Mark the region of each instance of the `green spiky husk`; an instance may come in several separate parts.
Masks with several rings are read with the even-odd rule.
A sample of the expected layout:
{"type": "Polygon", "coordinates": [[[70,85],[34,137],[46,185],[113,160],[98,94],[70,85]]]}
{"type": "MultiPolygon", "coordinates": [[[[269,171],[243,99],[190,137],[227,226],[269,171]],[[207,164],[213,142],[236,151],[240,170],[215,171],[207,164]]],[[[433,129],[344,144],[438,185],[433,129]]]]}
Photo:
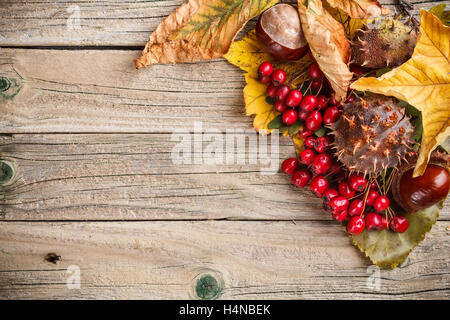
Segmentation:
{"type": "Polygon", "coordinates": [[[414,129],[403,109],[399,107],[394,99],[386,96],[373,94],[356,100],[352,103],[344,105],[344,111],[340,119],[330,127],[333,129],[334,141],[334,145],[338,159],[351,171],[376,174],[387,168],[397,167],[405,157],[414,142],[413,136],[414,129]]]}
{"type": "Polygon", "coordinates": [[[387,19],[378,19],[376,24],[367,25],[356,33],[352,45],[352,63],[364,67],[374,69],[388,67],[395,67],[400,65],[407,61],[412,55],[417,39],[418,33],[415,27],[407,25],[399,20],[389,18],[387,19]]]}

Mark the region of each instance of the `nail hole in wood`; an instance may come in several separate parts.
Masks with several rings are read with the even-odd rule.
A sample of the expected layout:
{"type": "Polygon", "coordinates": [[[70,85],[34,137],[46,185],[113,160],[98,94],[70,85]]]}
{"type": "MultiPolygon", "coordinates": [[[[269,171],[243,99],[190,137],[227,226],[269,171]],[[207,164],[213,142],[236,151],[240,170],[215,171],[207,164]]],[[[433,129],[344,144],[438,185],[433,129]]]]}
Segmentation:
{"type": "Polygon", "coordinates": [[[44,258],[45,261],[55,264],[59,261],[61,261],[61,256],[56,254],[57,253],[48,253],[44,258]]]}

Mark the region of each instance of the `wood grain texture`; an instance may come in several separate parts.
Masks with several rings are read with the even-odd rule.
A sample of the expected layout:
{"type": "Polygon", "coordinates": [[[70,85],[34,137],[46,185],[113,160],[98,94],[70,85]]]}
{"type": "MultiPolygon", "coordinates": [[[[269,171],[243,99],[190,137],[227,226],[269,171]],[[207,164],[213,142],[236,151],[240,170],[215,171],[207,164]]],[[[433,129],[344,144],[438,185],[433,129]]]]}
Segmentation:
{"type": "Polygon", "coordinates": [[[292,223],[288,222],[243,222],[233,221],[173,222],[108,222],[60,223],[4,222],[0,223],[2,249],[0,253],[0,298],[83,299],[103,298],[128,299],[132,298],[151,299],[185,299],[196,298],[193,288],[198,274],[211,274],[224,283],[220,298],[227,299],[258,299],[331,298],[359,299],[374,298],[401,299],[450,299],[450,247],[448,223],[439,222],[425,240],[407,259],[400,267],[392,271],[381,270],[380,291],[370,289],[367,285],[369,263],[351,244],[346,232],[333,221],[292,223]],[[81,290],[68,290],[66,286],[67,277],[66,268],[70,265],[79,265],[81,273],[81,290]],[[51,252],[61,256],[61,261],[54,264],[44,261],[44,256],[51,252]]]}
{"type": "MultiPolygon", "coordinates": [[[[0,207],[5,219],[34,220],[83,220],[124,219],[128,220],[157,219],[237,219],[330,219],[321,210],[321,202],[306,191],[300,191],[291,185],[289,178],[283,174],[263,175],[260,168],[269,168],[265,163],[249,164],[250,155],[258,155],[259,149],[249,147],[248,139],[244,148],[232,148],[233,159],[243,156],[246,163],[239,164],[235,161],[231,164],[174,164],[171,159],[171,150],[179,141],[171,141],[170,134],[93,134],[77,135],[59,134],[1,136],[0,151],[1,157],[15,164],[17,174],[13,184],[3,187],[4,200],[0,207]]],[[[280,138],[280,160],[296,154],[289,138],[280,138]]],[[[272,165],[277,172],[280,165],[278,155],[272,165]]]]}
{"type": "MultiPolygon", "coordinates": [[[[145,0],[127,1],[117,0],[69,1],[47,0],[38,1],[14,0],[1,0],[0,5],[0,45],[5,46],[140,46],[144,47],[151,33],[162,20],[179,6],[185,0],[167,0],[163,1],[153,0],[145,0]],[[75,29],[71,27],[76,16],[76,10],[79,10],[79,21],[80,29],[75,29]]],[[[409,0],[415,6],[411,13],[418,17],[420,7],[427,9],[443,1],[415,0],[409,0]]],[[[384,0],[379,1],[393,11],[401,8],[393,4],[396,0],[384,0]]],[[[246,30],[254,26],[254,19],[246,28],[246,30]]],[[[297,1],[283,1],[295,3],[297,1]]]]}
{"type": "MultiPolygon", "coordinates": [[[[171,150],[179,141],[172,141],[169,134],[133,134],[37,135],[28,135],[1,136],[0,153],[3,158],[15,164],[17,174],[13,183],[4,188],[5,199],[0,205],[0,210],[6,220],[131,220],[212,219],[331,220],[330,216],[322,211],[322,203],[306,189],[295,188],[284,173],[265,175],[261,173],[261,168],[268,168],[264,163],[249,164],[249,156],[260,151],[256,148],[250,148],[247,139],[247,146],[233,149],[233,159],[244,156],[245,164],[219,164],[174,164],[171,158],[171,150]]],[[[295,154],[291,139],[281,137],[280,142],[280,154],[272,164],[277,171],[282,160],[295,154]]],[[[450,204],[448,200],[440,215],[440,220],[450,220],[450,204]]]]}
{"type": "MultiPolygon", "coordinates": [[[[195,121],[203,121],[203,128],[215,128],[222,130],[230,128],[252,129],[252,119],[245,116],[242,91],[244,84],[244,79],[239,69],[222,60],[211,61],[173,66],[169,65],[158,65],[148,69],[136,70],[133,61],[140,53],[136,51],[96,50],[70,51],[62,50],[32,50],[0,49],[0,76],[17,79],[20,84],[16,96],[0,100],[0,127],[2,133],[53,132],[172,132],[176,129],[192,130],[195,121]]],[[[16,92],[16,88],[12,85],[5,94],[16,92]]]]}
{"type": "MultiPolygon", "coordinates": [[[[94,0],[90,1],[24,0],[0,0],[0,46],[68,46],[68,50],[0,48],[0,75],[11,80],[10,89],[0,93],[0,158],[11,164],[16,171],[12,183],[0,185],[0,299],[21,298],[134,299],[168,299],[197,298],[193,288],[200,274],[211,274],[225,283],[220,298],[239,299],[331,298],[450,299],[450,207],[447,201],[437,224],[401,266],[393,271],[383,271],[380,292],[366,286],[369,262],[351,243],[343,227],[321,211],[321,202],[306,191],[294,188],[284,174],[260,175],[260,166],[248,163],[225,165],[177,165],[171,162],[170,153],[176,142],[171,141],[171,134],[176,128],[192,132],[195,121],[201,121],[206,130],[251,129],[253,119],[244,115],[242,91],[244,83],[241,72],[221,59],[193,64],[155,66],[137,71],[132,62],[141,52],[125,46],[143,47],[151,31],[184,0],[148,1],[94,0]],[[82,290],[68,290],[66,284],[68,265],[81,267],[82,290]],[[81,30],[67,29],[68,8],[75,4],[80,7],[81,30]],[[53,252],[61,256],[61,261],[53,265],[43,258],[53,252]],[[105,50],[88,50],[83,46],[114,46],[105,50]]],[[[289,140],[281,138],[280,159],[293,155],[294,150],[289,140]]],[[[428,8],[439,2],[412,0],[416,8],[428,8]]]]}

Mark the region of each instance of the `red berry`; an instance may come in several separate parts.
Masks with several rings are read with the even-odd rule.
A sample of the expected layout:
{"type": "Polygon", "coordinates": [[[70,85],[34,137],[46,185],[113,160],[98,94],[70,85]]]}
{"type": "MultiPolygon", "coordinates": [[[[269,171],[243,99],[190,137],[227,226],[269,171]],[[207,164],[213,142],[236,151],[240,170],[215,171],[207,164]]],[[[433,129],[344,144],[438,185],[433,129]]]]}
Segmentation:
{"type": "Polygon", "coordinates": [[[343,181],[344,182],[339,183],[338,189],[341,195],[345,197],[350,198],[354,197],[356,192],[352,189],[350,187],[347,182],[343,181]]]}
{"type": "Polygon", "coordinates": [[[283,172],[289,175],[292,175],[297,168],[298,168],[299,162],[297,158],[289,158],[284,160],[281,166],[283,172]]]}
{"type": "Polygon", "coordinates": [[[310,130],[315,131],[319,130],[322,124],[322,116],[320,112],[316,110],[310,113],[306,119],[306,127],[310,130]]]}
{"type": "Polygon", "coordinates": [[[274,106],[275,110],[281,113],[282,113],[287,110],[287,106],[285,105],[283,101],[277,100],[276,99],[274,106]]]}
{"type": "Polygon", "coordinates": [[[339,111],[338,107],[334,106],[330,106],[325,110],[323,118],[323,122],[326,124],[330,124],[336,122],[338,119],[340,115],[340,111],[339,111]]]}
{"type": "Polygon", "coordinates": [[[310,149],[314,149],[315,147],[316,142],[316,138],[315,136],[311,136],[307,138],[306,138],[304,142],[305,147],[310,149]]]}
{"type": "Polygon", "coordinates": [[[258,76],[261,80],[262,77],[270,76],[271,75],[273,71],[273,67],[271,63],[266,61],[259,66],[258,71],[258,76]]]}
{"type": "Polygon", "coordinates": [[[323,137],[319,137],[316,139],[314,147],[317,152],[320,153],[326,152],[329,148],[331,143],[330,138],[326,136],[321,136],[323,137]]]}
{"type": "Polygon", "coordinates": [[[332,213],[332,217],[336,220],[342,222],[347,218],[347,210],[343,210],[341,211],[340,211],[336,213],[332,213]]]}
{"type": "Polygon", "coordinates": [[[392,218],[390,222],[390,228],[395,232],[400,233],[404,233],[408,228],[408,220],[403,216],[396,216],[392,218]]]}
{"type": "Polygon", "coordinates": [[[282,118],[283,121],[286,125],[290,125],[294,124],[297,120],[298,116],[296,111],[292,109],[288,109],[290,110],[287,110],[283,113],[282,118]]]}
{"type": "Polygon", "coordinates": [[[353,95],[350,95],[350,97],[349,95],[345,101],[345,103],[350,103],[354,102],[355,98],[353,95]]]}
{"type": "Polygon", "coordinates": [[[260,78],[260,82],[264,84],[267,84],[271,82],[271,77],[269,76],[264,76],[260,78]]]}
{"type": "Polygon", "coordinates": [[[311,82],[311,90],[315,91],[315,92],[319,91],[322,87],[322,79],[313,79],[311,82]]]}
{"type": "Polygon", "coordinates": [[[354,216],[358,216],[362,214],[364,207],[364,203],[363,201],[359,199],[355,199],[350,203],[348,211],[349,215],[354,216]]]}
{"type": "Polygon", "coordinates": [[[318,95],[317,98],[317,104],[318,110],[322,110],[326,108],[327,108],[328,104],[328,98],[326,96],[322,95],[318,95]]]}
{"type": "Polygon", "coordinates": [[[337,196],[330,200],[329,204],[328,202],[327,210],[335,214],[340,212],[344,210],[346,211],[349,205],[349,200],[346,198],[342,196],[337,196]]]}
{"type": "MultiPolygon", "coordinates": [[[[314,135],[314,132],[308,129],[304,128],[300,131],[300,137],[304,139],[313,135],[314,135]]],[[[299,113],[299,117],[300,119],[300,115],[299,113]]]]}
{"type": "Polygon", "coordinates": [[[271,85],[270,83],[266,89],[266,91],[267,95],[271,97],[272,98],[274,98],[276,94],[278,87],[271,83],[271,85]]]}
{"type": "Polygon", "coordinates": [[[368,206],[372,206],[375,200],[375,199],[379,197],[379,193],[378,192],[374,190],[370,190],[368,193],[366,201],[366,203],[368,206]]]}
{"type": "Polygon", "coordinates": [[[328,204],[331,200],[339,195],[338,191],[332,188],[329,188],[323,193],[322,198],[325,204],[328,204]]]}
{"type": "Polygon", "coordinates": [[[301,92],[295,89],[291,89],[285,100],[285,104],[290,107],[292,107],[294,108],[298,106],[302,100],[303,96],[301,92]]]}
{"type": "Polygon", "coordinates": [[[387,209],[390,205],[390,201],[388,197],[386,196],[378,196],[374,201],[372,206],[376,211],[381,212],[387,209]]]}
{"type": "Polygon", "coordinates": [[[276,93],[275,96],[276,99],[282,101],[286,98],[290,91],[290,88],[286,85],[280,85],[278,88],[276,93]]]}
{"type": "Polygon", "coordinates": [[[366,70],[361,67],[357,65],[351,65],[350,67],[350,71],[356,75],[356,76],[360,76],[366,72],[366,70]]]}
{"type": "Polygon", "coordinates": [[[323,73],[320,69],[317,63],[315,62],[310,65],[309,72],[310,77],[314,79],[321,79],[323,77],[323,73]]]}
{"type": "Polygon", "coordinates": [[[377,190],[378,188],[378,184],[377,186],[376,180],[373,180],[370,184],[369,188],[372,190],[377,190]]]}
{"type": "Polygon", "coordinates": [[[381,230],[385,229],[386,225],[385,224],[383,228],[382,222],[382,218],[379,214],[374,212],[371,212],[367,214],[365,218],[366,227],[367,229],[372,231],[375,230],[381,230]]]}
{"type": "Polygon", "coordinates": [[[310,187],[311,191],[319,197],[322,197],[323,193],[327,190],[329,185],[327,180],[322,176],[315,176],[311,181],[310,187]]]}
{"type": "MultiPolygon", "coordinates": [[[[299,119],[306,121],[306,120],[310,113],[308,112],[306,112],[300,109],[299,112],[299,119]]],[[[308,129],[307,129],[305,130],[312,131],[308,129]]]]}
{"type": "Polygon", "coordinates": [[[271,78],[273,84],[277,86],[281,85],[282,84],[286,81],[287,77],[286,73],[284,70],[280,69],[275,69],[277,70],[273,71],[271,78]]]}
{"type": "Polygon", "coordinates": [[[304,96],[300,103],[300,107],[303,111],[310,112],[317,108],[317,98],[313,95],[309,94],[309,95],[304,96]]]}
{"type": "Polygon", "coordinates": [[[383,215],[381,215],[381,221],[380,230],[384,230],[388,228],[390,223],[390,221],[386,219],[387,218],[383,215]]]}
{"type": "Polygon", "coordinates": [[[299,169],[293,173],[291,181],[295,186],[300,187],[305,187],[308,183],[311,177],[311,174],[305,169],[299,169]]]}
{"type": "Polygon", "coordinates": [[[362,192],[366,188],[367,184],[367,181],[362,174],[351,174],[348,179],[348,183],[350,187],[354,190],[358,192],[362,192]]]}
{"type": "Polygon", "coordinates": [[[313,150],[307,149],[303,150],[299,153],[300,163],[307,165],[310,165],[314,160],[316,156],[316,154],[313,150]]]}
{"type": "Polygon", "coordinates": [[[333,106],[335,106],[339,105],[339,103],[336,99],[334,93],[332,94],[331,95],[329,100],[329,104],[333,106]]]}
{"type": "Polygon", "coordinates": [[[321,153],[315,157],[312,164],[312,169],[315,174],[319,174],[319,175],[327,173],[330,168],[332,164],[332,159],[330,155],[325,153],[321,153]]]}
{"type": "Polygon", "coordinates": [[[365,226],[365,222],[363,218],[358,216],[355,216],[351,218],[348,223],[347,228],[348,233],[355,235],[359,234],[364,230],[365,226]]]}
{"type": "Polygon", "coordinates": [[[330,168],[330,174],[334,175],[338,175],[341,172],[342,166],[336,162],[333,162],[332,166],[330,168]]]}

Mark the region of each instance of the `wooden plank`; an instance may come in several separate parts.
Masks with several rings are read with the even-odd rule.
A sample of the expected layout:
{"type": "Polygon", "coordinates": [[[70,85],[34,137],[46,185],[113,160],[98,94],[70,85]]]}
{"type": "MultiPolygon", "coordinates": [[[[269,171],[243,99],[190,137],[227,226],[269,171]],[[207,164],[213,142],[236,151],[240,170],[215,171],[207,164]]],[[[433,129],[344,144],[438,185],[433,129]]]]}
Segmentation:
{"type": "Polygon", "coordinates": [[[61,50],[36,50],[0,49],[0,75],[9,78],[12,86],[0,96],[0,127],[2,133],[49,132],[172,132],[176,129],[192,130],[195,121],[203,121],[203,128],[216,128],[223,131],[228,128],[237,128],[248,129],[252,127],[252,119],[244,115],[244,104],[242,90],[245,82],[240,70],[223,60],[173,66],[169,65],[158,65],[148,69],[136,70],[132,61],[140,54],[136,51],[96,50],[71,51],[61,50]]]}
{"type": "MultiPolygon", "coordinates": [[[[185,0],[144,0],[140,1],[104,0],[81,1],[73,2],[68,1],[44,0],[31,2],[26,0],[1,0],[0,5],[0,45],[5,46],[138,46],[144,46],[150,34],[162,20],[180,5],[185,0]],[[79,14],[79,30],[75,26],[79,14]]],[[[417,17],[420,8],[427,9],[443,1],[415,0],[409,0],[414,6],[413,14],[417,17]]],[[[401,8],[394,5],[395,0],[382,0],[381,3],[393,10],[401,8]]],[[[246,31],[254,26],[254,20],[248,24],[246,31]]]]}
{"type": "MultiPolygon", "coordinates": [[[[260,162],[249,164],[250,155],[258,156],[258,152],[264,149],[251,147],[248,139],[245,146],[233,148],[231,154],[235,160],[230,164],[177,164],[172,161],[171,152],[178,141],[171,141],[170,134],[86,134],[32,135],[26,134],[0,137],[0,156],[13,164],[17,173],[9,185],[3,187],[4,200],[0,207],[5,219],[49,220],[172,219],[330,219],[321,210],[321,202],[306,191],[301,191],[292,186],[288,177],[283,174],[263,175],[260,169],[270,167],[260,162]],[[245,160],[242,164],[236,162],[238,155],[245,160]]],[[[276,161],[295,155],[291,139],[281,137],[279,151],[272,165],[276,172],[281,164],[276,161]]],[[[446,207],[444,217],[450,208],[446,207]]]]}
{"type": "Polygon", "coordinates": [[[401,266],[393,271],[382,270],[379,291],[374,287],[367,286],[368,277],[371,273],[368,260],[354,248],[342,227],[331,221],[294,223],[290,222],[253,222],[207,221],[203,222],[150,222],[56,223],[4,222],[0,223],[2,249],[0,253],[0,298],[79,299],[182,299],[197,298],[195,289],[198,279],[205,274],[212,275],[222,287],[218,292],[219,297],[225,299],[293,299],[297,298],[362,299],[373,298],[396,299],[450,299],[450,247],[448,223],[439,222],[401,266]],[[81,290],[68,290],[66,283],[69,275],[65,269],[74,264],[80,268],[81,290]],[[53,264],[43,260],[49,252],[61,256],[61,261],[53,264]]]}
{"type": "MultiPolygon", "coordinates": [[[[266,175],[261,174],[261,168],[269,168],[264,163],[249,164],[249,155],[257,155],[259,148],[250,148],[248,139],[245,147],[232,149],[233,158],[244,157],[244,163],[218,164],[177,164],[172,161],[171,152],[178,141],[171,141],[170,134],[59,134],[3,136],[0,141],[0,153],[2,158],[14,163],[17,174],[12,183],[2,189],[4,200],[0,207],[6,220],[94,220],[201,219],[251,219],[300,220],[330,220],[330,216],[322,211],[322,203],[307,190],[296,189],[284,173],[266,175]]],[[[280,137],[280,155],[275,158],[273,168],[278,169],[282,160],[295,154],[291,139],[280,137]]],[[[450,204],[448,200],[439,218],[450,221],[450,204]]],[[[204,147],[209,143],[203,142],[204,147]]]]}

